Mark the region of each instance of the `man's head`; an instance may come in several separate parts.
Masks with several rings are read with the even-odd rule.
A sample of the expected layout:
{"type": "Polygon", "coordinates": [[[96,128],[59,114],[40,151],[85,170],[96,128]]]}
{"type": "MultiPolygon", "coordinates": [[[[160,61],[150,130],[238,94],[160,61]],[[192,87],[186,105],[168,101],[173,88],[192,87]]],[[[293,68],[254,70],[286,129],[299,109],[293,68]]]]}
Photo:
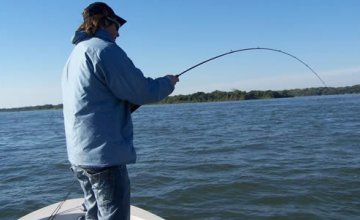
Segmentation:
{"type": "Polygon", "coordinates": [[[122,25],[126,23],[126,20],[122,18],[114,13],[113,9],[106,4],[102,2],[95,2],[86,7],[82,13],[84,21],[83,22],[78,29],[80,31],[84,31],[93,36],[99,28],[103,28],[108,30],[113,35],[114,39],[118,36],[118,30],[122,25]]]}

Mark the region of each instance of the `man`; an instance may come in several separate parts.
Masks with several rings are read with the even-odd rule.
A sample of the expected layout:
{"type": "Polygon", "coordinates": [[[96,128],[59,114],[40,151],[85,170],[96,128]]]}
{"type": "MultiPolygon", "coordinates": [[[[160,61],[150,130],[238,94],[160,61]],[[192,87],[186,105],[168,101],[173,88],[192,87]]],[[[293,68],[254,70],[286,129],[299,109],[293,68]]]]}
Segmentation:
{"type": "Polygon", "coordinates": [[[62,83],[63,108],[68,157],[75,175],[79,181],[84,194],[85,200],[84,204],[87,210],[85,219],[130,219],[130,185],[126,165],[136,161],[136,153],[133,146],[133,129],[131,117],[131,107],[159,101],[168,96],[173,90],[179,78],[171,75],[155,79],[145,78],[141,71],[137,69],[121,48],[115,43],[115,39],[119,36],[118,29],[127,22],[116,14],[106,3],[96,2],[88,6],[82,13],[84,20],[78,29],[73,39],[75,46],[63,70],[62,83]]]}

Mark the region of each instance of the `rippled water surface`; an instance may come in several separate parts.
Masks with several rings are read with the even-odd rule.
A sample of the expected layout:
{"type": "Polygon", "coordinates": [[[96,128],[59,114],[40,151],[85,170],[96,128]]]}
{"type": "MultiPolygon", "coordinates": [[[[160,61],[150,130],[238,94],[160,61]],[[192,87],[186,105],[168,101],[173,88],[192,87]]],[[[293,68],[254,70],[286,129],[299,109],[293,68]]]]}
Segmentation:
{"type": "MultiPolygon", "coordinates": [[[[360,219],[360,95],[345,95],[343,96],[329,96],[213,103],[164,105],[143,106],[133,116],[138,162],[128,167],[132,184],[132,204],[148,210],[167,219],[360,219]]],[[[68,168],[63,127],[62,111],[33,111],[23,112],[0,113],[0,219],[16,219],[30,212],[61,200],[71,191],[70,198],[82,197],[82,192],[68,168]]]]}

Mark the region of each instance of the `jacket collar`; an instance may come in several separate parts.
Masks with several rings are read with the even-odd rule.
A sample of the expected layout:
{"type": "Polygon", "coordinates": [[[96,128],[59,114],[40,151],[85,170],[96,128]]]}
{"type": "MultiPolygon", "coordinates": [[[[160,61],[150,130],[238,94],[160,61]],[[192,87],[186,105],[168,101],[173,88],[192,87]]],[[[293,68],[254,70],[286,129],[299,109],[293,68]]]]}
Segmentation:
{"type": "Polygon", "coordinates": [[[99,29],[95,34],[94,36],[90,36],[90,35],[83,31],[76,31],[74,37],[73,35],[72,42],[73,44],[77,44],[85,40],[89,39],[93,37],[96,37],[105,40],[105,41],[114,42],[114,41],[112,38],[111,34],[107,31],[103,29],[99,29]]]}

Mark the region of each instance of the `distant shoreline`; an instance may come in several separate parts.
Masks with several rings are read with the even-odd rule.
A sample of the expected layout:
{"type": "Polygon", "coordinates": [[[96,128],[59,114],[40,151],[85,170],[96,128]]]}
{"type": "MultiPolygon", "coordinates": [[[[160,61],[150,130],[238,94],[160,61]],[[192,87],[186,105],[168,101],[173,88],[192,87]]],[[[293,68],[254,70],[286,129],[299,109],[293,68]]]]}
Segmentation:
{"type": "MultiPolygon", "coordinates": [[[[287,98],[303,96],[311,96],[332,95],[355,94],[360,94],[360,84],[357,85],[344,87],[319,87],[315,88],[295,89],[277,91],[267,90],[254,90],[247,92],[238,90],[234,90],[230,92],[220,91],[217,90],[210,93],[199,92],[187,95],[180,95],[170,96],[158,103],[159,104],[166,104],[189,103],[207,102],[226,101],[238,101],[242,100],[263,99],[283,98],[287,98]]],[[[8,108],[0,108],[0,112],[12,112],[23,111],[46,110],[53,110],[62,109],[63,105],[61,104],[54,105],[50,104],[45,105],[31,106],[24,107],[8,108]]]]}

